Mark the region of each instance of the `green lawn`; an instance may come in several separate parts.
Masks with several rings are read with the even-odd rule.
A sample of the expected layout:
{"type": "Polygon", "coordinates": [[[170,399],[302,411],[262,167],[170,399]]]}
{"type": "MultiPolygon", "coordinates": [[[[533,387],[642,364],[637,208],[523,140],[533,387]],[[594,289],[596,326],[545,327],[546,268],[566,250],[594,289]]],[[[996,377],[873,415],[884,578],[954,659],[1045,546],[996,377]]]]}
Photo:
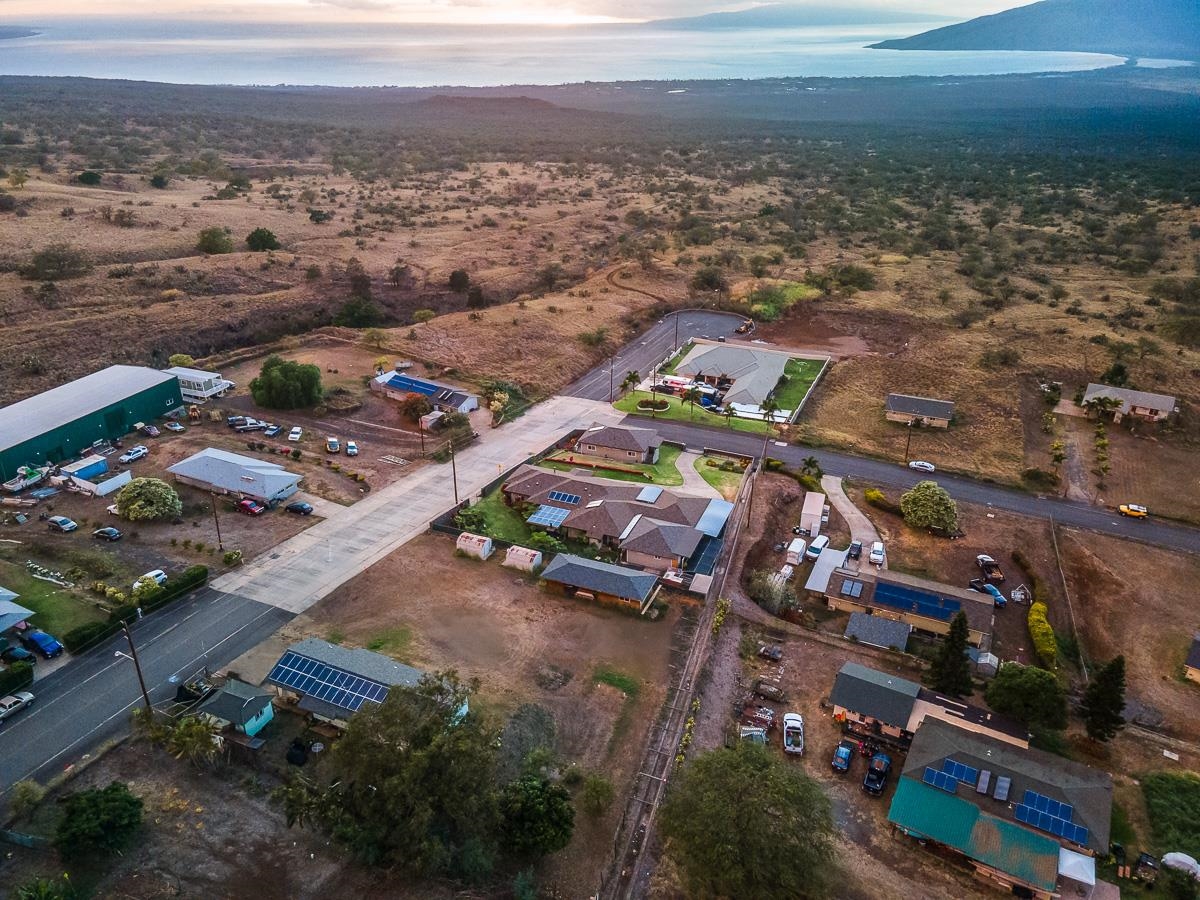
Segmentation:
{"type": "Polygon", "coordinates": [[[658,370],[659,374],[666,375],[673,375],[678,364],[685,358],[692,348],[692,346],[685,346],[665,365],[658,370]]]}
{"type": "Polygon", "coordinates": [[[1189,772],[1155,772],[1140,778],[1155,844],[1158,852],[1178,851],[1194,856],[1200,855],[1200,775],[1189,772]]]}
{"type": "Polygon", "coordinates": [[[785,370],[786,380],[777,388],[775,398],[779,408],[793,412],[803,400],[807,392],[819,374],[823,364],[823,360],[793,358],[788,361],[785,370]]]}
{"type": "Polygon", "coordinates": [[[0,585],[18,594],[17,603],[35,612],[36,616],[32,617],[31,624],[59,638],[68,631],[81,625],[92,622],[106,620],[106,616],[80,588],[70,589],[30,576],[23,566],[6,561],[0,561],[0,585]]]}
{"type": "Polygon", "coordinates": [[[753,316],[764,322],[772,322],[778,319],[787,308],[800,301],[817,296],[821,293],[818,288],[799,282],[784,282],[780,284],[765,285],[752,292],[748,298],[753,316]]]}
{"type": "Polygon", "coordinates": [[[653,397],[666,400],[669,405],[667,410],[655,413],[654,418],[673,421],[692,422],[723,427],[730,427],[734,430],[762,434],[768,427],[768,423],[762,421],[737,418],[727,419],[723,416],[704,411],[698,403],[693,408],[678,398],[669,395],[639,391],[632,391],[613,405],[617,410],[629,414],[651,417],[650,413],[637,408],[638,401],[649,397],[653,397]]]}
{"type": "Polygon", "coordinates": [[[659,461],[653,465],[619,462],[613,461],[613,465],[635,470],[649,476],[649,479],[638,474],[601,470],[592,470],[585,466],[577,467],[562,461],[574,454],[565,451],[557,455],[558,459],[543,460],[539,465],[558,471],[568,471],[575,468],[581,468],[596,476],[644,484],[651,483],[663,486],[677,486],[683,484],[683,478],[678,469],[677,460],[683,449],[675,446],[665,445],[660,448],[659,461]]]}
{"type": "Polygon", "coordinates": [[[491,537],[519,544],[523,543],[529,538],[531,531],[520,514],[505,504],[502,492],[497,489],[470,508],[483,514],[486,524],[486,533],[491,537]]]}
{"type": "Polygon", "coordinates": [[[708,465],[709,457],[701,456],[693,465],[705,482],[720,492],[723,497],[728,500],[733,500],[736,495],[743,476],[742,471],[725,471],[715,466],[708,465]]]}

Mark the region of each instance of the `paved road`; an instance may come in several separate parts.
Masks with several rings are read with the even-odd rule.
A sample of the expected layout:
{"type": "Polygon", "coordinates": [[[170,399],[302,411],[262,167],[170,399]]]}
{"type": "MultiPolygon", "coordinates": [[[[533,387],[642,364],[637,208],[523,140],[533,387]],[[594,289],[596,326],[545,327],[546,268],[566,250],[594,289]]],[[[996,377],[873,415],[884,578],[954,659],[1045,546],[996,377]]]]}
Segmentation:
{"type": "Polygon", "coordinates": [[[628,372],[635,371],[646,377],[655,366],[661,363],[690,338],[731,335],[742,320],[741,316],[720,312],[685,310],[667,316],[642,335],[623,347],[614,357],[611,365],[607,362],[601,364],[562,391],[560,395],[607,401],[620,393],[621,383],[628,372]]]}
{"type": "MultiPolygon", "coordinates": [[[[1113,510],[1058,498],[1036,495],[938,472],[934,477],[955,499],[1031,516],[1054,519],[1058,523],[1134,539],[1173,549],[1200,553],[1200,529],[1155,519],[1137,520],[1123,518],[1113,510]]],[[[930,476],[910,470],[898,463],[861,458],[845,454],[770,442],[766,454],[784,461],[788,466],[798,468],[807,456],[815,456],[826,473],[839,476],[849,476],[881,485],[906,488],[930,476]]],[[[684,443],[694,449],[708,447],[757,456],[762,452],[763,440],[759,437],[722,428],[659,420],[653,425],[662,437],[684,443]]],[[[629,416],[624,421],[632,425],[646,425],[645,417],[629,416]]]]}

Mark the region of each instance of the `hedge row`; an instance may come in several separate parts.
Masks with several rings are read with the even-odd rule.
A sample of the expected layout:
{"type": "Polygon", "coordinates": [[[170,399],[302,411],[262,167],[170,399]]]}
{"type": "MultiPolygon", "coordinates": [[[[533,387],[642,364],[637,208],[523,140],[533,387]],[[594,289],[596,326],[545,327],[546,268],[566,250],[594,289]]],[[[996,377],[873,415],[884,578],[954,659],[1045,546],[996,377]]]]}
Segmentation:
{"type": "Polygon", "coordinates": [[[33,682],[33,667],[31,663],[23,661],[12,663],[6,670],[0,672],[0,696],[5,696],[25,688],[33,682]]]}
{"type": "Polygon", "coordinates": [[[1036,601],[1031,604],[1027,619],[1027,625],[1036,653],[1046,668],[1055,669],[1057,665],[1058,646],[1055,633],[1047,618],[1048,607],[1045,602],[1036,601]]]}
{"type": "Polygon", "coordinates": [[[89,623],[78,627],[66,633],[60,640],[69,652],[76,653],[93,645],[119,631],[123,622],[135,619],[139,606],[144,614],[151,612],[164,606],[206,582],[209,574],[208,567],[197,565],[189,568],[163,586],[157,586],[143,595],[138,602],[122,605],[112,610],[107,621],[89,623]]]}
{"type": "Polygon", "coordinates": [[[867,503],[882,510],[900,516],[904,516],[900,506],[888,499],[884,493],[878,488],[867,488],[864,493],[864,498],[867,503]]]}

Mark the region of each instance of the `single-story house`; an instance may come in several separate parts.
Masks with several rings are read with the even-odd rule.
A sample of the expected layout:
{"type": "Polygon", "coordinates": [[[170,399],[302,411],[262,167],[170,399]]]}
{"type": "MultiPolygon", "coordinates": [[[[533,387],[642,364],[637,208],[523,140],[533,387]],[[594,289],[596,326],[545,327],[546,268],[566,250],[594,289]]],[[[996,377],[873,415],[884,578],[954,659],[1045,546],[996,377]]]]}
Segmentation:
{"type": "Polygon", "coordinates": [[[725,392],[723,401],[726,405],[737,404],[759,407],[775,389],[784,375],[788,359],[787,354],[721,343],[709,344],[698,342],[675,368],[675,374],[714,386],[725,392]]]}
{"type": "Polygon", "coordinates": [[[1107,773],[1042,751],[1017,746],[943,721],[930,721],[921,726],[910,746],[889,812],[889,821],[909,836],[934,843],[969,859],[980,877],[1011,891],[1014,887],[1040,899],[1058,896],[1058,876],[1094,879],[1094,857],[1109,852],[1113,781],[1107,773]]]}
{"type": "Polygon", "coordinates": [[[973,646],[989,649],[994,623],[994,601],[987,595],[892,571],[860,570],[837,568],[831,576],[824,594],[830,609],[852,612],[864,612],[895,619],[926,633],[945,636],[955,615],[961,610],[966,615],[968,626],[968,641],[973,646]]]}
{"type": "MultiPolygon", "coordinates": [[[[316,638],[309,638],[289,647],[265,679],[285,702],[292,702],[316,719],[344,728],[352,715],[366,703],[381,704],[394,686],[415,687],[426,674],[420,670],[396,662],[389,657],[369,650],[345,648],[316,638]]],[[[467,715],[465,703],[458,716],[467,715]]]]}
{"type": "Polygon", "coordinates": [[[640,514],[627,527],[620,540],[621,559],[626,563],[662,574],[671,569],[682,570],[695,554],[704,537],[701,532],[686,524],[660,521],[640,514]]]}
{"type": "Polygon", "coordinates": [[[883,737],[905,746],[928,720],[941,720],[1004,743],[1027,748],[1029,734],[1018,722],[980,707],[941,695],[907,679],[847,661],[836,676],[830,698],[835,717],[849,732],[871,737],[883,737]]]}
{"type": "Polygon", "coordinates": [[[458,388],[393,371],[380,374],[373,379],[370,386],[372,390],[393,399],[402,400],[413,395],[418,395],[426,398],[435,411],[466,414],[479,408],[480,404],[478,396],[458,388]]]}
{"type": "Polygon", "coordinates": [[[17,594],[0,586],[0,632],[3,632],[25,621],[36,613],[16,603],[17,594]]]}
{"type": "Polygon", "coordinates": [[[650,464],[657,464],[662,440],[653,429],[633,427],[592,426],[579,437],[574,446],[574,452],[615,461],[650,464]]]}
{"type": "Polygon", "coordinates": [[[846,638],[865,645],[887,649],[904,650],[912,629],[911,625],[884,617],[857,612],[851,614],[849,622],[844,633],[846,638]]]}
{"type": "Polygon", "coordinates": [[[267,504],[277,503],[296,493],[302,476],[285,470],[281,465],[265,460],[245,456],[214,448],[207,448],[167,468],[179,482],[213,492],[243,496],[267,504]]]}
{"type": "Polygon", "coordinates": [[[203,402],[214,397],[220,397],[237,386],[218,373],[180,366],[166,369],[165,373],[178,379],[182,398],[188,402],[203,402]]]}
{"type": "Polygon", "coordinates": [[[635,605],[644,610],[650,605],[658,591],[656,575],[625,567],[602,562],[560,552],[544,569],[541,576],[546,582],[560,586],[567,596],[628,606],[635,605]]]}
{"type": "Polygon", "coordinates": [[[954,415],[954,402],[919,397],[910,395],[889,393],[885,403],[885,418],[889,421],[907,424],[911,422],[931,427],[947,428],[954,415]]]}
{"type": "Polygon", "coordinates": [[[229,728],[253,738],[273,717],[272,693],[232,677],[220,688],[203,701],[197,709],[198,713],[211,717],[221,729],[229,728]]]}
{"type": "Polygon", "coordinates": [[[1195,682],[1200,683],[1200,634],[1195,635],[1185,662],[1184,669],[1184,674],[1187,679],[1195,682]]]}
{"type": "Polygon", "coordinates": [[[1085,408],[1090,408],[1096,401],[1107,400],[1113,402],[1112,415],[1113,422],[1119,423],[1126,416],[1154,422],[1166,420],[1176,409],[1177,401],[1173,396],[1090,383],[1084,393],[1082,404],[1085,408]]]}

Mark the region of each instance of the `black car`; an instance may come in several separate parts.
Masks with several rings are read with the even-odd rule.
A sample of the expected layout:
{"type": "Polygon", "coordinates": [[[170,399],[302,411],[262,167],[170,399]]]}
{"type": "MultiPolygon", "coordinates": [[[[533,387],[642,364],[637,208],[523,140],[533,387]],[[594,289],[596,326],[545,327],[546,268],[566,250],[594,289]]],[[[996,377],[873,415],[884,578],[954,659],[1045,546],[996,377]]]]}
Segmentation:
{"type": "Polygon", "coordinates": [[[861,558],[863,548],[863,544],[861,540],[853,540],[848,549],[848,558],[850,559],[857,560],[861,558]]]}
{"type": "Polygon", "coordinates": [[[122,536],[122,532],[112,526],[108,526],[97,529],[93,532],[93,537],[111,542],[120,540],[122,536]]]}
{"type": "Polygon", "coordinates": [[[37,657],[27,649],[19,646],[9,646],[0,652],[0,659],[5,663],[27,662],[31,664],[36,664],[37,657]]]}
{"type": "Polygon", "coordinates": [[[862,786],[863,791],[875,796],[880,796],[884,792],[892,763],[890,757],[882,753],[876,753],[869,762],[862,786]]]}
{"type": "Polygon", "coordinates": [[[288,504],[284,509],[289,512],[305,516],[312,514],[314,510],[313,506],[306,502],[299,501],[288,504]]]}
{"type": "Polygon", "coordinates": [[[654,384],[651,390],[655,392],[673,395],[676,393],[675,388],[669,385],[661,384],[654,384]]]}

